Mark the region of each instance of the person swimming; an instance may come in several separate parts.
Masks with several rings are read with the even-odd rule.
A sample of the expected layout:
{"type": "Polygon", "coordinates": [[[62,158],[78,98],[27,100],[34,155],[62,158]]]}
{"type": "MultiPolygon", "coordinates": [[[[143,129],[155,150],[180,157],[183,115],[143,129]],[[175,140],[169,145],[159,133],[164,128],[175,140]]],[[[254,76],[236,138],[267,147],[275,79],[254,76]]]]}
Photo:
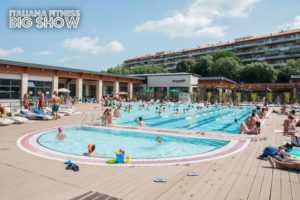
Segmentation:
{"type": "Polygon", "coordinates": [[[156,139],[156,141],[160,144],[164,143],[163,142],[162,140],[163,140],[161,136],[157,136],[156,139]]]}
{"type": "Polygon", "coordinates": [[[62,140],[65,139],[66,136],[63,132],[63,128],[59,127],[61,128],[58,128],[58,132],[57,137],[58,140],[62,140]]]}
{"type": "Polygon", "coordinates": [[[139,125],[140,126],[145,126],[145,124],[142,117],[140,117],[135,120],[139,125]]]}
{"type": "Polygon", "coordinates": [[[83,154],[85,155],[83,156],[88,156],[93,157],[94,156],[94,152],[96,147],[95,148],[95,144],[89,144],[88,147],[88,152],[83,154]]]}

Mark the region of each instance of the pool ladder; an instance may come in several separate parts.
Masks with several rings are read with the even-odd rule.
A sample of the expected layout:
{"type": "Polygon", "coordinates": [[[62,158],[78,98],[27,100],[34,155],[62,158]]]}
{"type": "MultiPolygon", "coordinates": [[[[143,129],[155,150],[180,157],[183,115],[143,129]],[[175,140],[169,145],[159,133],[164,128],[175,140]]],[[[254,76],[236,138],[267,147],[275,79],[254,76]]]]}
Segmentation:
{"type": "Polygon", "coordinates": [[[95,121],[96,119],[97,121],[96,117],[97,115],[92,112],[87,112],[84,117],[81,123],[81,127],[84,127],[84,125],[87,125],[87,127],[91,127],[95,121]]]}

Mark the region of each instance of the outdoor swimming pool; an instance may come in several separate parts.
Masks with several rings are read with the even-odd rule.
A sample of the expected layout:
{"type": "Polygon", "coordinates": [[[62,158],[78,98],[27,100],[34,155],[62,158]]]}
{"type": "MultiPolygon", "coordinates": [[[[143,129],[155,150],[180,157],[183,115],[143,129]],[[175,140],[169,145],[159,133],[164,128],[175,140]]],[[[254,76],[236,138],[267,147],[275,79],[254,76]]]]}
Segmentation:
{"type": "Polygon", "coordinates": [[[121,112],[121,117],[115,119],[116,123],[127,126],[137,126],[135,119],[142,116],[144,120],[146,127],[152,127],[173,129],[182,130],[202,131],[209,132],[218,132],[234,134],[238,134],[240,129],[240,124],[250,115],[253,108],[249,107],[236,107],[214,106],[204,107],[200,108],[195,105],[179,105],[178,107],[174,105],[164,105],[165,109],[166,110],[159,115],[157,112],[157,108],[159,105],[146,106],[143,110],[138,110],[138,104],[133,105],[133,106],[133,110],[129,113],[124,111],[124,108],[121,112]],[[179,114],[174,114],[178,108],[179,114]],[[184,110],[188,109],[189,107],[189,111],[184,112],[184,110]]]}
{"type": "Polygon", "coordinates": [[[121,148],[125,150],[126,155],[130,155],[134,159],[156,159],[189,156],[210,152],[218,149],[228,144],[228,140],[205,139],[201,138],[161,135],[163,139],[163,144],[159,144],[156,140],[157,134],[150,134],[139,132],[126,131],[98,128],[66,128],[64,132],[68,138],[60,141],[56,140],[57,130],[47,132],[38,137],[37,142],[45,148],[64,153],[82,156],[85,151],[86,153],[88,144],[96,144],[95,156],[103,158],[115,158],[115,151],[121,148]]]}

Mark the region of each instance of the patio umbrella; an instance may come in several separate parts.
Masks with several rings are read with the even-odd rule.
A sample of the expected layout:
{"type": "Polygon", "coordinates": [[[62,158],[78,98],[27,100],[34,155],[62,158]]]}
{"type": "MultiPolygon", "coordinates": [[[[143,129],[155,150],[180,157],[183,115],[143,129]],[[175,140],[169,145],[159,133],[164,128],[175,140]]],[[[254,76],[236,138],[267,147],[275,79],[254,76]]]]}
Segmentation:
{"type": "Polygon", "coordinates": [[[65,88],[62,88],[58,89],[58,92],[66,93],[70,93],[70,90],[69,90],[65,88]]]}

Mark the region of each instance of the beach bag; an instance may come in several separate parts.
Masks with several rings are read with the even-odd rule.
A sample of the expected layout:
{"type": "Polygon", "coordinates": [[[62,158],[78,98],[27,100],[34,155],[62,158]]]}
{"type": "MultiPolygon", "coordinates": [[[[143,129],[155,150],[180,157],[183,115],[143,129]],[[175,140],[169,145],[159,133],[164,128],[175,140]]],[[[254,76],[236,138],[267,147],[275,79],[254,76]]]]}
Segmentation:
{"type": "Polygon", "coordinates": [[[291,141],[292,145],[297,146],[295,147],[300,147],[300,137],[294,135],[292,136],[291,137],[291,141]]]}
{"type": "Polygon", "coordinates": [[[270,147],[266,147],[263,152],[264,157],[270,156],[273,157],[277,155],[278,151],[279,150],[275,147],[268,146],[270,147]]]}

